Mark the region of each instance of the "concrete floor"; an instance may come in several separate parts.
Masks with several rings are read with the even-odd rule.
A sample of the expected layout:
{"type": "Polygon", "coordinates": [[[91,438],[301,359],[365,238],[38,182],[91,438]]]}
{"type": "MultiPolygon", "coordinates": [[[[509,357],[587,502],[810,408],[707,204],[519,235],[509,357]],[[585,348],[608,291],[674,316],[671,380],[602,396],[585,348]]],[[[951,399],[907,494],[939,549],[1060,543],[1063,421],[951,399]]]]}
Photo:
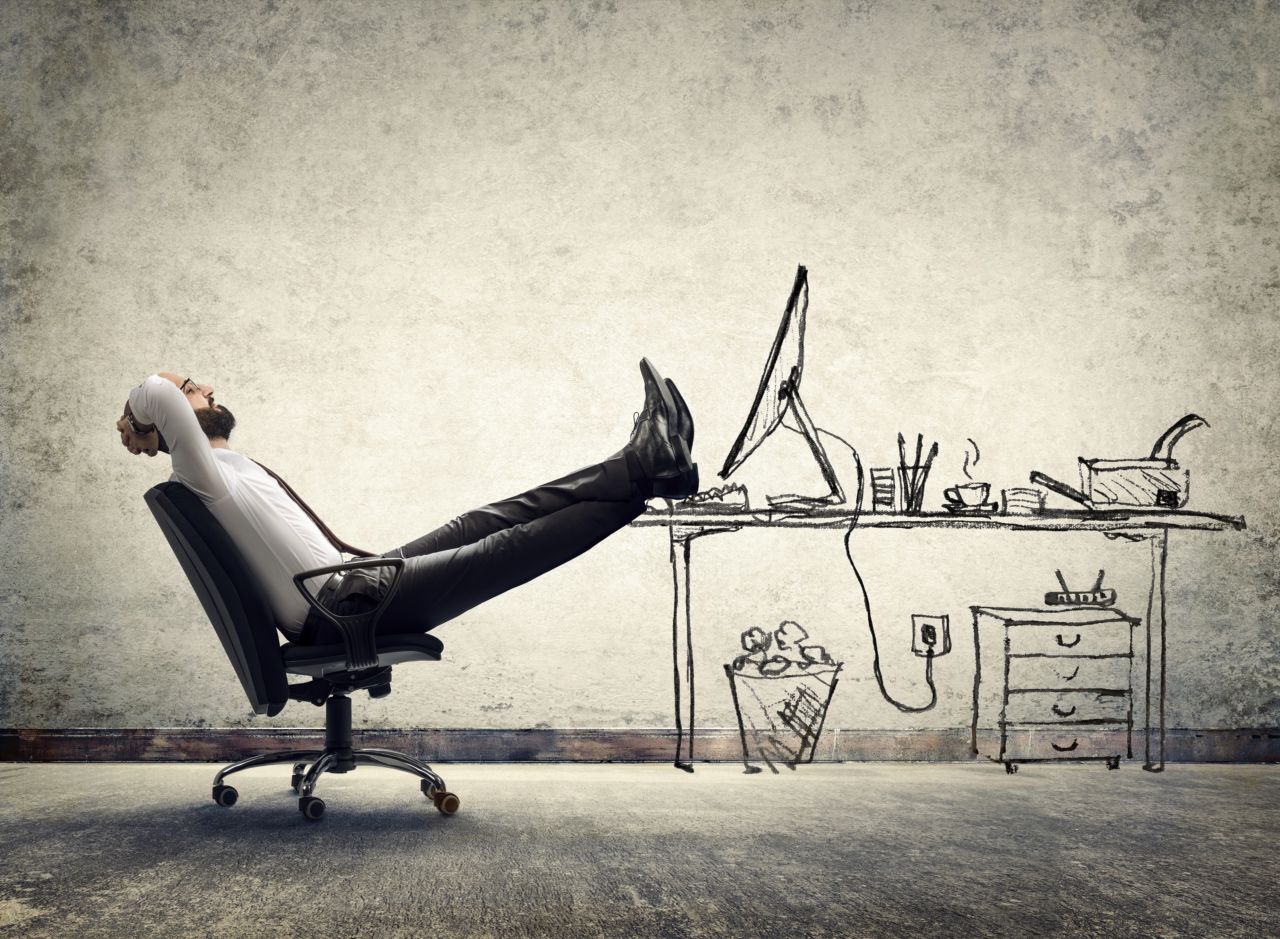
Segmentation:
{"type": "Polygon", "coordinates": [[[447,783],[464,801],[459,815],[443,818],[419,795],[414,779],[376,768],[321,780],[329,812],[319,823],[304,821],[287,786],[287,766],[239,774],[240,804],[224,810],[209,799],[212,766],[186,764],[0,764],[0,936],[158,936],[668,937],[1047,936],[1274,936],[1280,769],[1265,766],[1177,765],[1156,776],[1128,763],[1115,773],[1096,765],[1027,766],[1014,777],[989,764],[879,764],[809,765],[792,774],[747,776],[731,764],[701,766],[692,777],[662,765],[439,765],[447,783]]]}

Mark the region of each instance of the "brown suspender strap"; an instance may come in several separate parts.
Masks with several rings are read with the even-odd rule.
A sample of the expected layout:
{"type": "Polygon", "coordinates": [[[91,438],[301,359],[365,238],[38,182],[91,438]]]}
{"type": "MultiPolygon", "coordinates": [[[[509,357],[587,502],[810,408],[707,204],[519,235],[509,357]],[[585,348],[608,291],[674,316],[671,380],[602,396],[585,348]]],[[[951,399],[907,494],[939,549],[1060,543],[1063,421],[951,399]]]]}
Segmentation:
{"type": "Polygon", "coordinates": [[[359,557],[375,557],[373,553],[352,546],[339,539],[318,516],[279,475],[258,461],[254,460],[257,465],[278,482],[281,487],[316,525],[335,549],[359,557]]]}

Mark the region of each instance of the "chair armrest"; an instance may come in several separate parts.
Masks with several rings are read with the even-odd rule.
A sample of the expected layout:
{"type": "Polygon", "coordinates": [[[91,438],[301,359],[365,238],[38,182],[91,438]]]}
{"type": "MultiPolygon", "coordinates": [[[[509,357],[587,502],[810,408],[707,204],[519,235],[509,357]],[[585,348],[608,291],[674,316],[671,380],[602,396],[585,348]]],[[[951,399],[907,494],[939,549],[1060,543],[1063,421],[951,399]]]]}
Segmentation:
{"type": "Polygon", "coordinates": [[[293,577],[294,584],[312,608],[338,629],[346,648],[348,670],[367,668],[377,664],[376,628],[384,610],[397,591],[404,564],[404,558],[373,558],[353,560],[336,565],[300,572],[293,577]],[[389,587],[371,611],[353,614],[338,614],[329,610],[307,588],[306,581],[312,577],[380,567],[391,567],[393,572],[389,587]]]}

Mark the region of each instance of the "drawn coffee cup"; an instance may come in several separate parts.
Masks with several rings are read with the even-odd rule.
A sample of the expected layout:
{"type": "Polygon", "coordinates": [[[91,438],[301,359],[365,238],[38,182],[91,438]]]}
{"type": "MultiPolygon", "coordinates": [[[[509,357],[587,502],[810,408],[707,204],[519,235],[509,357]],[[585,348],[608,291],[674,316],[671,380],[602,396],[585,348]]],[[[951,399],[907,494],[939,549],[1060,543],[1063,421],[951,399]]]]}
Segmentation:
{"type": "Polygon", "coordinates": [[[990,492],[990,484],[973,482],[958,485],[944,490],[944,496],[950,504],[970,507],[976,507],[986,503],[990,492]]]}

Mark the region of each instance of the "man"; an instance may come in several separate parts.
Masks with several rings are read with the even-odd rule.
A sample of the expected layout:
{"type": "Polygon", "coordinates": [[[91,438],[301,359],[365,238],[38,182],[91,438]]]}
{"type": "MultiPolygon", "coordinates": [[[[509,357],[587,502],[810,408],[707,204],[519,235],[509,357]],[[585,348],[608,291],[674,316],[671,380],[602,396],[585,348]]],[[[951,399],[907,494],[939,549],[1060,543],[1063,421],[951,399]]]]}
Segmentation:
{"type": "MultiPolygon", "coordinates": [[[[396,592],[377,625],[379,634],[427,631],[500,594],[574,558],[635,519],[654,495],[680,499],[698,490],[698,471],[690,456],[693,421],[679,390],[645,359],[640,362],[646,397],[629,442],[613,456],[519,495],[464,513],[440,528],[383,555],[407,560],[396,592]]],[[[309,608],[291,581],[296,573],[342,563],[337,543],[266,469],[232,450],[228,444],[236,418],[214,399],[213,387],[161,372],[132,390],[117,426],[122,444],[132,455],[170,453],[174,478],[195,492],[228,532],[262,585],[280,628],[292,641],[321,644],[342,641],[335,627],[309,608]]],[[[348,612],[354,597],[371,606],[387,589],[391,571],[383,568],[315,580],[308,585],[333,612],[348,612]]]]}

